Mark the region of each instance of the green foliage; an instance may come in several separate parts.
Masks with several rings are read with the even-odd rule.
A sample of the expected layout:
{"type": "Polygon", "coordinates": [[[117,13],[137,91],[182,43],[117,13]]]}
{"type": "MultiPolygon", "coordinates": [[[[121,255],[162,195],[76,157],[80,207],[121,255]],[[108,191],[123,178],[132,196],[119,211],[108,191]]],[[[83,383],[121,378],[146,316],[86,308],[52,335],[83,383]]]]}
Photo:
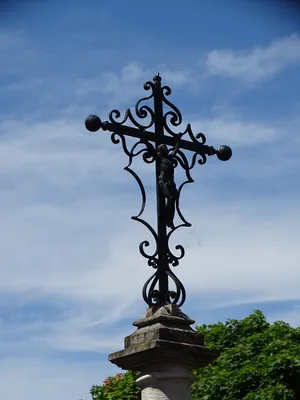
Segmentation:
{"type": "Polygon", "coordinates": [[[221,351],[221,357],[211,365],[195,371],[197,379],[192,389],[193,399],[213,400],[300,400],[300,328],[295,329],[283,322],[275,322],[272,326],[267,322],[262,312],[257,310],[241,321],[229,320],[224,324],[220,323],[208,326],[204,325],[197,327],[198,332],[204,334],[206,345],[212,348],[216,348],[221,351]]]}
{"type": "Polygon", "coordinates": [[[104,382],[102,386],[93,386],[90,392],[93,400],[138,400],[140,391],[135,384],[138,374],[134,372],[129,371],[124,374],[118,374],[114,377],[108,377],[104,382]]]}
{"type": "MultiPolygon", "coordinates": [[[[300,400],[300,328],[293,328],[283,322],[277,322],[269,324],[261,311],[257,310],[242,320],[229,320],[225,323],[219,323],[208,326],[204,325],[195,328],[204,335],[206,344],[209,348],[216,348],[221,352],[221,356],[211,365],[194,371],[196,380],[192,388],[192,399],[197,400],[300,400]]],[[[135,386],[136,373],[128,372],[107,378],[102,386],[93,386],[91,392],[93,400],[139,400],[139,389],[135,386]]]]}

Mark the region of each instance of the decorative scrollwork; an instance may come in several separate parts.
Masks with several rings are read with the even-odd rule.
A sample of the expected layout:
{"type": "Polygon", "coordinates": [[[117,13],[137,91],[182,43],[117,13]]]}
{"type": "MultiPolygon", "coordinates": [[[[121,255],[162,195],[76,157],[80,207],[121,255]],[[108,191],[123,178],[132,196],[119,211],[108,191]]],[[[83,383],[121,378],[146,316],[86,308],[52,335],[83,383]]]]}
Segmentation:
{"type": "MultiPolygon", "coordinates": [[[[174,104],[170,102],[167,98],[171,93],[171,89],[167,86],[163,86],[161,89],[162,95],[162,102],[166,104],[171,110],[167,111],[163,116],[163,127],[170,135],[174,137],[178,137],[178,133],[174,132],[171,128],[170,125],[175,128],[180,126],[182,123],[182,115],[180,111],[174,104]]],[[[190,124],[187,124],[185,129],[181,134],[180,132],[180,137],[183,137],[187,134],[194,143],[198,145],[204,145],[206,142],[206,138],[203,133],[199,133],[195,135],[192,131],[190,124]]]]}
{"type": "Polygon", "coordinates": [[[144,249],[150,245],[149,241],[144,241],[140,243],[139,248],[140,252],[144,257],[148,259],[148,265],[152,267],[157,268],[158,264],[157,253],[158,255],[158,238],[156,232],[148,222],[141,218],[146,206],[146,192],[143,184],[141,180],[137,174],[130,168],[132,164],[134,158],[141,154],[144,161],[148,163],[153,163],[155,160],[154,153],[154,149],[151,143],[141,140],[134,144],[130,150],[128,148],[126,143],[126,139],[124,135],[119,133],[112,133],[111,138],[112,142],[115,144],[121,143],[125,154],[129,157],[129,161],[127,165],[124,169],[132,175],[135,179],[140,189],[142,199],[140,211],[136,216],[132,216],[132,219],[139,222],[145,226],[149,230],[153,237],[156,245],[155,250],[152,254],[148,254],[144,249]],[[143,147],[140,150],[136,151],[139,145],[143,147]]]}
{"type": "Polygon", "coordinates": [[[154,97],[154,86],[152,82],[149,81],[144,84],[144,88],[146,91],[151,90],[150,95],[139,100],[134,107],[135,111],[137,117],[141,120],[149,118],[149,122],[144,124],[138,122],[134,116],[129,108],[125,110],[125,115],[120,121],[121,114],[119,110],[115,109],[110,112],[109,117],[110,122],[120,125],[122,125],[126,122],[129,121],[136,127],[141,130],[147,129],[154,125],[155,119],[154,111],[148,106],[141,103],[154,97]]]}
{"type": "Polygon", "coordinates": [[[168,238],[168,252],[167,257],[169,265],[170,263],[174,267],[179,265],[179,260],[183,258],[185,254],[185,251],[183,246],[181,245],[176,245],[175,248],[176,250],[180,252],[181,253],[177,256],[174,255],[171,251],[169,247],[169,240],[170,236],[169,235],[173,233],[174,231],[174,230],[169,233],[168,238]]]}
{"type": "Polygon", "coordinates": [[[158,268],[156,271],[145,283],[142,290],[142,295],[144,300],[149,306],[156,305],[160,302],[160,298],[161,298],[160,294],[158,290],[154,290],[156,285],[159,280],[159,273],[158,268]]]}
{"type": "Polygon", "coordinates": [[[182,283],[171,270],[170,268],[166,268],[166,273],[173,282],[175,286],[175,290],[169,290],[165,293],[161,293],[159,289],[154,289],[159,281],[159,269],[146,281],[142,291],[142,295],[144,300],[149,306],[153,306],[168,303],[177,304],[180,308],[185,301],[186,297],[186,292],[184,287],[182,283]]]}
{"type": "Polygon", "coordinates": [[[163,119],[163,123],[165,130],[171,135],[176,137],[176,133],[172,131],[168,124],[168,119],[170,124],[174,127],[178,127],[182,122],[182,117],[181,113],[178,108],[165,97],[171,95],[171,90],[168,86],[164,86],[161,90],[162,90],[162,101],[172,110],[165,113],[163,119]]]}
{"type": "Polygon", "coordinates": [[[172,303],[176,304],[180,307],[182,306],[185,301],[186,297],[186,293],[185,289],[183,285],[176,275],[169,269],[166,271],[168,275],[172,280],[175,283],[176,291],[177,292],[171,291],[168,292],[169,298],[168,300],[172,303]],[[179,302],[179,300],[181,296],[181,300],[179,302]]]}

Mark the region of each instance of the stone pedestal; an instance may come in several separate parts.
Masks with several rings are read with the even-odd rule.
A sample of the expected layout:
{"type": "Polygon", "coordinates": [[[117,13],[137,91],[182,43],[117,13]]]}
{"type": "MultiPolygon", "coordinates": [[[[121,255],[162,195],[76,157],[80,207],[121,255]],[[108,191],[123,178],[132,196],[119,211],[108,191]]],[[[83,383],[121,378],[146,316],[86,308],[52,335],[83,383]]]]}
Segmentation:
{"type": "Polygon", "coordinates": [[[219,353],[204,346],[204,337],[190,327],[196,322],[187,317],[176,305],[169,304],[161,307],[150,307],[143,318],[133,323],[138,329],[125,339],[125,349],[109,355],[109,361],[123,369],[141,372],[136,384],[142,389],[142,400],[190,400],[190,388],[195,376],[190,372],[194,369],[205,366],[218,357],[219,353]]]}

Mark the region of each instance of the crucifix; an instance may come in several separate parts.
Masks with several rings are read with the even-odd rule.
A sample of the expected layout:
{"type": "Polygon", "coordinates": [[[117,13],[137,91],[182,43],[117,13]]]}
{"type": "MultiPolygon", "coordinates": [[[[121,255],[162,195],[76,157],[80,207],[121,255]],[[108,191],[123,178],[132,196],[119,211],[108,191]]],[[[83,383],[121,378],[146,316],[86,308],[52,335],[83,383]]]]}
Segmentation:
{"type": "Polygon", "coordinates": [[[141,190],[142,202],[140,212],[131,218],[145,225],[152,235],[155,242],[155,250],[150,254],[144,249],[150,245],[146,240],[141,242],[139,248],[140,252],[148,261],[148,265],[154,268],[155,272],[146,282],[142,291],[143,298],[149,306],[171,304],[177,304],[179,308],[184,303],[186,296],[185,290],[183,285],[170,268],[178,265],[180,260],[184,257],[184,248],[180,244],[174,248],[179,252],[175,255],[171,250],[169,244],[170,236],[179,228],[192,226],[184,218],[179,206],[180,193],[184,185],[193,182],[190,172],[197,162],[201,165],[205,164],[208,156],[216,155],[222,162],[231,159],[232,151],[228,146],[223,145],[216,149],[211,146],[206,145],[206,139],[203,133],[194,134],[190,124],[186,125],[185,129],[179,132],[174,132],[173,128],[178,128],[182,122],[182,116],[178,108],[166,98],[171,94],[171,89],[167,86],[162,86],[160,74],[155,74],[153,82],[149,81],[144,84],[144,89],[150,92],[149,96],[143,98],[137,102],[134,109],[136,117],[129,108],[125,111],[125,115],[121,119],[121,112],[115,109],[110,112],[108,121],[103,121],[96,115],[89,115],[85,122],[86,128],[93,133],[100,129],[111,132],[111,139],[114,144],[121,143],[124,151],[129,159],[128,165],[124,168],[135,178],[141,190]],[[131,168],[133,158],[140,155],[147,164],[155,163],[156,176],[157,218],[157,226],[156,230],[146,221],[142,217],[146,204],[146,192],[140,178],[131,168]],[[185,170],[186,180],[177,188],[174,179],[174,170],[179,165],[185,170]],[[130,149],[127,145],[126,137],[131,137],[139,139],[130,149]],[[169,278],[173,281],[176,290],[169,290],[169,278]],[[180,221],[178,225],[173,224],[176,211],[180,221]],[[152,108],[143,102],[152,99],[154,104],[152,108]],[[192,153],[190,159],[185,155],[184,150],[192,153]],[[164,112],[164,106],[168,106],[168,111],[164,112]]]}

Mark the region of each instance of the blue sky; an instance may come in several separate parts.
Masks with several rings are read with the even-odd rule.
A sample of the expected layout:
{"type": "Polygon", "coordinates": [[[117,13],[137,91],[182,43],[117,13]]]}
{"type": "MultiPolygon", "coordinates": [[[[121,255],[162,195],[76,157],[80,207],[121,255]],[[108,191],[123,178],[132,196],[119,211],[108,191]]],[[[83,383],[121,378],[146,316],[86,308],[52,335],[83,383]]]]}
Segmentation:
{"type": "MultiPolygon", "coordinates": [[[[186,247],[186,256],[175,271],[187,289],[187,300],[182,309],[199,324],[246,317],[253,309],[260,308],[271,321],[281,319],[300,326],[299,184],[300,74],[300,36],[296,12],[275,2],[241,2],[236,0],[184,1],[179,7],[170,1],[62,1],[40,2],[32,0],[27,2],[7,1],[0,11],[0,86],[0,218],[2,227],[0,234],[0,396],[9,400],[51,400],[88,400],[90,386],[119,371],[106,360],[109,353],[122,349],[124,336],[133,332],[132,322],[144,314],[145,306],[141,298],[142,285],[152,272],[138,252],[138,244],[148,236],[146,230],[129,219],[139,209],[140,197],[135,181],[122,169],[128,162],[120,147],[111,143],[108,132],[92,134],[85,130],[84,121],[87,115],[95,113],[106,119],[111,109],[131,107],[144,95],[143,84],[159,70],[164,83],[172,87],[171,99],[182,112],[185,124],[190,122],[195,131],[203,131],[210,145],[229,144],[233,150],[233,158],[225,164],[211,157],[205,166],[195,166],[193,173],[195,183],[187,188],[182,197],[181,206],[193,227],[179,232],[176,239],[186,247]]],[[[153,166],[136,161],[135,167],[145,181],[150,194],[147,215],[151,221],[154,217],[153,166]]]]}

